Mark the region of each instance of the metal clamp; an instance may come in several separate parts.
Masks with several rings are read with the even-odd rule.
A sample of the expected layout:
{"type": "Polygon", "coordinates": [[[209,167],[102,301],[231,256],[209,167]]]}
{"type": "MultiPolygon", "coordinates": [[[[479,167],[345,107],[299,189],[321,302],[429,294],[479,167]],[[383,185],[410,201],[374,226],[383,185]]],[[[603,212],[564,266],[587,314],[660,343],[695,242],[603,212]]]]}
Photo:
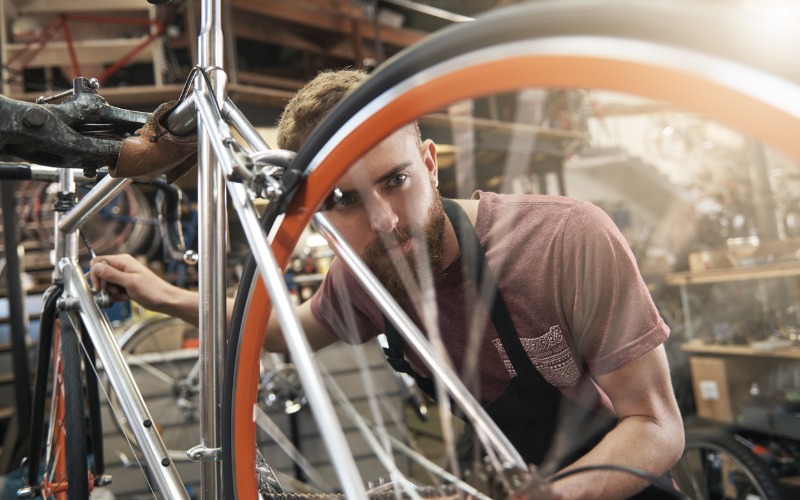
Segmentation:
{"type": "Polygon", "coordinates": [[[217,462],[221,460],[222,452],[222,448],[208,448],[201,444],[191,448],[187,452],[187,456],[194,462],[217,462]]]}
{"type": "Polygon", "coordinates": [[[78,311],[80,307],[80,300],[76,297],[63,297],[58,298],[56,303],[57,307],[60,311],[67,311],[65,312],[74,311],[78,311]]]}

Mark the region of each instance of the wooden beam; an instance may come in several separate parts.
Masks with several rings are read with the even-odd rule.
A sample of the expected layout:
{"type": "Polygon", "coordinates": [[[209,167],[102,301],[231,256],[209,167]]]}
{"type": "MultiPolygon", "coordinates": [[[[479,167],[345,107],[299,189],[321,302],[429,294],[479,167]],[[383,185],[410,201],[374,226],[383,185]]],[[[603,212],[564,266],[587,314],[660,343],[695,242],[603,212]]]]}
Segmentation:
{"type": "Polygon", "coordinates": [[[138,11],[144,11],[148,9],[148,5],[140,0],[116,0],[112,3],[107,0],[82,0],[79,2],[72,0],[27,0],[24,2],[18,2],[17,8],[21,14],[63,13],[86,12],[123,11],[121,10],[138,11]]]}
{"type": "MultiPolygon", "coordinates": [[[[372,20],[365,18],[362,9],[348,3],[331,0],[307,0],[300,2],[289,0],[233,0],[234,17],[237,17],[236,11],[244,12],[320,30],[348,36],[353,30],[352,19],[359,23],[359,30],[364,40],[375,40],[375,31],[372,20]]],[[[380,38],[383,43],[400,47],[406,47],[415,43],[422,39],[427,34],[417,30],[380,26],[380,38]]]]}
{"type": "Polygon", "coordinates": [[[303,27],[292,26],[272,19],[260,18],[256,16],[235,16],[233,23],[237,39],[247,40],[295,49],[301,51],[357,62],[361,61],[365,57],[374,57],[374,49],[371,43],[363,46],[362,57],[359,57],[354,47],[351,36],[337,33],[316,31],[303,27]]]}
{"type": "Polygon", "coordinates": [[[239,71],[238,75],[239,79],[239,83],[247,85],[255,85],[259,87],[263,87],[275,89],[283,89],[293,91],[297,90],[304,85],[305,81],[301,80],[274,76],[247,71],[239,71]]]}
{"type": "Polygon", "coordinates": [[[282,110],[293,96],[296,92],[291,91],[259,87],[250,85],[236,84],[231,84],[229,87],[229,95],[234,102],[238,104],[246,104],[260,106],[266,106],[282,110]]]}
{"type": "MultiPolygon", "coordinates": [[[[100,93],[111,105],[124,108],[155,109],[159,104],[178,98],[183,88],[183,84],[170,84],[161,86],[137,86],[101,88],[100,93]]],[[[228,90],[229,96],[237,103],[266,106],[282,109],[295,93],[289,90],[259,87],[254,85],[230,84],[228,90]]],[[[6,96],[10,98],[32,102],[42,93],[26,93],[6,96]]]]}

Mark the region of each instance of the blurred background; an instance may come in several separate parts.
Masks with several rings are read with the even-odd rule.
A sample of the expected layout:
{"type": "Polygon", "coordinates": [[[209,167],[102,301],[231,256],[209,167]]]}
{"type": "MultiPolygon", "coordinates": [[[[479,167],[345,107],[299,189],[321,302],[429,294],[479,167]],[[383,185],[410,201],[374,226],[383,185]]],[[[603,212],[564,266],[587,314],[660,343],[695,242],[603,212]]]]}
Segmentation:
{"type": "MultiPolygon", "coordinates": [[[[458,103],[419,119],[422,135],[439,143],[440,189],[444,197],[470,197],[475,190],[558,195],[590,200],[605,210],[626,237],[658,309],[673,332],[667,344],[676,393],[686,420],[735,430],[746,445],[789,488],[800,485],[800,165],[797,160],[710,117],[688,112],[668,103],[597,89],[537,88],[458,103]],[[525,163],[510,173],[507,166],[521,157],[525,163]],[[511,142],[524,137],[524,151],[511,142]],[[465,171],[456,167],[465,161],[474,167],[465,171]],[[458,140],[467,135],[469,148],[458,140]]],[[[113,105],[148,111],[178,95],[196,58],[199,3],[183,0],[156,7],[141,0],[1,0],[0,5],[0,53],[3,96],[27,100],[69,89],[74,76],[101,77],[101,94],[113,105]]],[[[276,119],[293,92],[322,69],[347,67],[374,68],[436,30],[513,2],[498,0],[232,0],[224,3],[225,58],[232,98],[273,145],[276,119]]],[[[197,286],[193,269],[165,260],[154,221],[154,190],[135,184],[98,217],[98,232],[84,235],[96,253],[134,253],[165,278],[185,286],[197,286]]],[[[28,310],[27,341],[35,345],[38,308],[49,280],[53,188],[42,183],[23,183],[16,189],[16,227],[1,227],[17,234],[28,310]]],[[[0,474],[15,470],[13,427],[15,404],[7,299],[1,299],[0,314],[0,437],[5,439],[0,461],[0,474]]],[[[309,299],[327,269],[333,253],[311,232],[296,250],[286,279],[297,302],[309,299]]],[[[777,26],[798,20],[795,4],[773,0],[703,0],[774,13],[777,26]]],[[[230,225],[229,283],[233,294],[248,249],[234,219],[230,225]]],[[[184,229],[189,245],[195,245],[196,217],[194,182],[191,175],[182,180],[184,229]]],[[[148,314],[129,303],[110,313],[121,335],[148,314]]],[[[175,350],[196,348],[195,331],[174,328],[175,350]]],[[[111,488],[118,497],[134,496],[141,485],[119,480],[111,488]]],[[[110,461],[124,472],[127,458],[110,447],[110,461]]],[[[5,247],[0,255],[0,294],[5,291],[5,247]]],[[[175,427],[197,424],[185,412],[175,427]]],[[[184,464],[191,478],[195,464],[184,464]]],[[[286,421],[289,431],[299,424],[286,421]]]]}

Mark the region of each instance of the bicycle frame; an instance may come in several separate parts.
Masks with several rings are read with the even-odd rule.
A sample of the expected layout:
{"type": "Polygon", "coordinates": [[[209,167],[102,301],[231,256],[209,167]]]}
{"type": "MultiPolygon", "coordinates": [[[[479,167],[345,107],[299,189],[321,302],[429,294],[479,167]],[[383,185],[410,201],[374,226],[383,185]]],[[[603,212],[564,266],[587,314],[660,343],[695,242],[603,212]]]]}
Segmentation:
{"type": "MultiPolygon", "coordinates": [[[[222,496],[219,464],[213,463],[218,458],[221,429],[216,413],[221,386],[219,375],[224,347],[223,333],[226,322],[225,285],[224,280],[226,264],[225,248],[226,192],[227,188],[254,256],[291,355],[303,385],[328,452],[337,458],[334,465],[346,498],[366,498],[366,491],[322,378],[313,360],[311,349],[296,315],[285,280],[270,246],[271,242],[262,230],[250,197],[242,183],[231,181],[235,172],[241,174],[235,155],[226,146],[235,142],[223,117],[229,121],[253,150],[263,155],[269,155],[269,147],[231,101],[224,98],[226,78],[222,69],[221,0],[203,0],[201,10],[201,27],[198,44],[201,72],[194,76],[194,93],[187,97],[194,103],[197,114],[196,121],[199,135],[198,178],[199,207],[214,207],[200,212],[199,223],[200,261],[199,274],[200,313],[199,326],[201,371],[200,416],[202,443],[193,454],[205,462],[202,477],[203,497],[218,498],[222,496]],[[213,89],[209,89],[203,70],[208,70],[213,89]],[[221,102],[221,117],[213,105],[221,102]]],[[[451,370],[439,370],[437,374],[457,395],[470,416],[480,415],[479,420],[504,461],[523,470],[527,468],[519,454],[480,406],[468,400],[466,387],[451,370]]],[[[406,339],[429,359],[437,355],[419,334],[406,339]]],[[[410,320],[400,318],[401,312],[392,310],[393,319],[410,326],[410,320]]],[[[386,295],[375,298],[382,307],[391,308],[386,295]]],[[[342,240],[336,247],[346,253],[350,248],[342,240]]],[[[275,151],[276,158],[285,158],[285,152],[275,151]]]]}
{"type": "MultiPolygon", "coordinates": [[[[76,330],[80,328],[79,317],[83,323],[114,390],[117,394],[123,412],[131,426],[137,442],[147,464],[151,465],[150,470],[153,480],[152,488],[165,498],[189,498],[173,462],[167,458],[168,454],[130,371],[121,354],[108,321],[95,301],[78,264],[78,251],[79,229],[90,217],[98,212],[132,181],[128,179],[114,179],[106,176],[91,192],[66,214],[56,213],[56,270],[53,280],[63,280],[65,290],[60,303],[62,311],[66,313],[76,330]]],[[[75,192],[74,170],[60,169],[59,174],[59,192],[66,197],[75,192]]]]}
{"type": "MultiPolygon", "coordinates": [[[[230,194],[293,360],[303,385],[328,453],[336,458],[334,466],[346,498],[366,498],[366,490],[323,380],[295,311],[281,268],[271,247],[272,241],[263,231],[251,198],[252,192],[243,185],[258,173],[250,171],[240,155],[244,153],[265,163],[286,164],[292,155],[284,151],[272,151],[234,104],[225,97],[226,78],[222,68],[221,0],[204,0],[202,4],[198,70],[190,78],[195,92],[181,97],[195,109],[198,140],[199,253],[201,257],[199,270],[200,406],[201,443],[187,452],[190,458],[201,463],[201,489],[203,498],[222,498],[221,435],[220,412],[226,324],[226,199],[230,194]],[[245,145],[235,142],[229,124],[244,138],[245,145]]],[[[67,213],[56,212],[56,279],[65,282],[61,308],[77,328],[83,323],[102,363],[153,478],[152,490],[164,498],[189,498],[116,342],[110,326],[95,301],[78,264],[79,229],[133,181],[106,177],[67,213]]],[[[431,366],[465,411],[478,425],[497,452],[499,461],[518,470],[527,470],[526,464],[505,436],[477,403],[454,372],[438,361],[435,351],[368,270],[360,269],[357,274],[367,290],[377,289],[374,300],[400,328],[407,341],[431,366]]],[[[352,250],[319,213],[314,219],[336,242],[336,250],[351,267],[360,263],[352,250]]],[[[65,199],[73,199],[76,185],[74,170],[60,169],[59,190],[65,199]]],[[[242,466],[255,469],[255,462],[242,466]]]]}
{"type": "MultiPolygon", "coordinates": [[[[226,198],[230,194],[255,257],[273,309],[279,320],[330,455],[336,456],[336,470],[348,498],[365,498],[365,492],[321,379],[293,308],[281,269],[291,248],[284,242],[276,241],[272,252],[272,238],[264,234],[251,202],[252,193],[243,185],[253,173],[242,163],[242,150],[254,159],[286,161],[286,152],[272,152],[231,101],[225,99],[226,78],[222,68],[221,0],[203,0],[199,44],[199,71],[191,79],[195,92],[184,99],[194,106],[199,137],[199,204],[202,208],[200,227],[200,369],[201,443],[189,452],[195,460],[202,462],[202,497],[221,498],[220,451],[224,445],[218,415],[222,390],[220,376],[225,345],[226,198]],[[233,140],[229,123],[244,137],[244,147],[233,140]]],[[[63,303],[73,323],[85,323],[107,369],[112,386],[127,402],[121,404],[130,422],[147,422],[147,410],[110,334],[110,328],[95,305],[77,263],[77,232],[82,224],[130,181],[109,179],[104,181],[68,214],[57,216],[57,272],[67,285],[63,303]]],[[[367,290],[379,290],[371,297],[400,329],[421,358],[429,359],[432,368],[439,368],[435,358],[428,356],[427,345],[419,335],[367,271],[357,269],[359,261],[326,222],[324,216],[316,214],[313,222],[329,237],[341,258],[356,272],[367,290]]],[[[339,133],[331,139],[323,138],[329,147],[300,165],[307,174],[320,165],[321,175],[310,174],[311,183],[295,203],[294,209],[304,201],[324,197],[333,186],[324,183],[342,172],[353,159],[342,152],[364,137],[339,133]]],[[[476,421],[482,423],[505,463],[525,467],[520,458],[462,388],[456,377],[446,369],[433,370],[476,421]]],[[[157,465],[165,450],[158,434],[142,426],[132,426],[160,489],[169,498],[186,496],[179,479],[157,465]]],[[[535,73],[555,75],[549,84],[576,85],[584,73],[563,77],[582,53],[578,51],[548,66],[537,67],[535,73]]],[[[390,118],[401,123],[404,115],[396,111],[415,97],[411,92],[394,97],[384,108],[359,107],[365,115],[376,121],[390,118]]],[[[671,71],[680,71],[681,50],[666,52],[673,66],[656,71],[644,64],[645,75],[657,82],[671,71]]],[[[750,131],[761,121],[710,105],[701,106],[695,102],[696,107],[735,122],[750,121],[750,131]]],[[[631,88],[619,84],[614,72],[608,71],[608,80],[593,76],[587,80],[619,90],[632,90],[646,80],[631,79],[631,88]]],[[[449,69],[433,66],[426,72],[415,70],[415,79],[444,85],[454,80],[425,78],[441,70],[446,76],[449,69]]],[[[478,63],[471,80],[478,82],[499,76],[496,68],[478,63]]],[[[64,193],[75,191],[71,173],[65,170],[59,186],[64,193]]],[[[615,45],[596,43],[593,48],[596,57],[614,53],[615,45]]],[[[792,131],[790,112],[778,115],[754,115],[780,118],[773,121],[792,131]]],[[[305,223],[313,217],[312,207],[302,207],[307,211],[286,212],[305,223]]],[[[481,92],[481,86],[463,90],[454,85],[445,85],[456,90],[447,97],[455,99],[459,93],[481,92]]],[[[491,62],[499,46],[491,46],[477,55],[491,62]]],[[[511,77],[523,74],[519,66],[504,74],[510,87],[516,85],[511,77]]],[[[718,89],[706,81],[692,99],[718,89]]],[[[245,454],[240,468],[249,474],[256,466],[245,454]]],[[[535,53],[519,52],[519,62],[536,61],[535,53]]],[[[670,96],[663,88],[654,85],[651,96],[670,96]]],[[[793,152],[792,134],[787,132],[781,139],[793,152]]],[[[422,106],[405,110],[409,115],[431,111],[422,106]]],[[[251,419],[250,402],[241,397],[246,407],[243,419],[251,419]]],[[[611,67],[623,68],[625,62],[611,59],[611,67]]],[[[538,81],[531,77],[520,77],[519,83],[538,81]]],[[[378,141],[379,131],[369,141],[378,141]]],[[[508,56],[507,47],[498,52],[508,56]]],[[[476,60],[474,49],[468,56],[476,60]]],[[[692,78],[680,82],[696,83],[692,78]]],[[[547,58],[547,50],[538,45],[547,58]]]]}

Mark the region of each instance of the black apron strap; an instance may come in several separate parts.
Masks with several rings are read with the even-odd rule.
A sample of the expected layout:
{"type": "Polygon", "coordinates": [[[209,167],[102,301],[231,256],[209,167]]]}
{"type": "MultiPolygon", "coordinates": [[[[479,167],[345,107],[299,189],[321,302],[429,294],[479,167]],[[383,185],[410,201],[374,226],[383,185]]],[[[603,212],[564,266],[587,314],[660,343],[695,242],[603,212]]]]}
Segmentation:
{"type": "MultiPolygon", "coordinates": [[[[523,347],[506,305],[497,287],[497,283],[489,268],[479,239],[466,213],[456,202],[448,199],[442,199],[444,210],[454,229],[463,257],[465,275],[470,277],[480,293],[486,289],[488,296],[484,297],[493,324],[512,365],[518,375],[529,374],[547,383],[530,360],[523,347]]],[[[384,315],[384,328],[389,348],[383,348],[390,366],[395,370],[413,376],[422,389],[433,398],[435,392],[432,380],[417,373],[406,360],[403,353],[403,339],[393,324],[384,315]]]]}
{"type": "Polygon", "coordinates": [[[396,372],[404,373],[413,377],[418,387],[429,396],[435,399],[435,386],[433,380],[417,373],[405,358],[403,351],[403,341],[400,334],[392,323],[384,316],[384,328],[387,341],[388,347],[383,348],[384,353],[389,364],[396,372]]]}
{"type": "Polygon", "coordinates": [[[465,273],[469,274],[483,299],[490,312],[490,316],[502,345],[507,354],[512,365],[518,375],[538,372],[527,355],[511,318],[510,314],[497,286],[497,282],[486,261],[485,254],[473,225],[465,212],[458,203],[448,199],[442,199],[445,212],[452,224],[462,252],[465,273]]]}

